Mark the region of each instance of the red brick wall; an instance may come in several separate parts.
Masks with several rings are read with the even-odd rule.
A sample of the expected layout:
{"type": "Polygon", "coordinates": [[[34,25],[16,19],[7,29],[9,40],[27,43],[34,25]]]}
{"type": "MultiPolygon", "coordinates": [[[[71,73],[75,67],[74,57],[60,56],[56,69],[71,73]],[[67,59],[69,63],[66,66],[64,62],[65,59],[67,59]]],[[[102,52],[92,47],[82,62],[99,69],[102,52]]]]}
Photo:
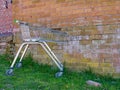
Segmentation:
{"type": "MultiPolygon", "coordinates": [[[[8,2],[8,8],[6,8],[6,2],[7,0],[0,0],[0,37],[2,35],[3,36],[3,34],[8,35],[10,32],[12,32],[12,29],[13,27],[12,27],[12,8],[11,8],[11,4],[8,2]]],[[[9,1],[9,0],[8,1],[9,1]]]]}
{"type": "MultiPolygon", "coordinates": [[[[52,45],[52,49],[54,49],[54,52],[59,56],[61,53],[62,60],[67,64],[64,66],[74,69],[78,70],[89,67],[94,68],[95,73],[96,72],[103,73],[107,73],[119,75],[120,73],[120,42],[120,20],[120,1],[118,0],[14,0],[13,6],[14,12],[14,18],[17,19],[32,23],[36,23],[44,25],[51,27],[57,27],[62,28],[62,30],[66,32],[70,35],[69,40],[69,41],[64,44],[54,45],[52,45]]],[[[36,57],[40,57],[39,52],[38,50],[38,53],[34,53],[36,57]]],[[[37,50],[36,48],[35,51],[37,50]]]]}
{"type": "Polygon", "coordinates": [[[13,8],[14,8],[15,13],[15,17],[21,19],[19,20],[23,20],[31,22],[47,24],[58,26],[69,26],[83,25],[94,24],[98,24],[102,23],[103,24],[114,23],[115,19],[118,19],[120,11],[119,12],[120,5],[119,7],[120,1],[118,0],[110,0],[112,1],[106,0],[99,0],[95,1],[87,0],[88,1],[82,0],[62,0],[49,0],[45,1],[37,0],[30,0],[32,1],[26,0],[27,1],[21,0],[18,0],[14,1],[15,4],[13,8]],[[114,18],[114,20],[111,19],[114,18]]]}
{"type": "Polygon", "coordinates": [[[6,51],[5,47],[6,48],[8,44],[7,41],[8,43],[11,39],[12,41],[12,31],[13,27],[12,22],[12,7],[10,2],[8,2],[8,8],[6,8],[6,1],[11,1],[9,0],[0,0],[0,54],[2,54],[6,52],[6,51]]]}

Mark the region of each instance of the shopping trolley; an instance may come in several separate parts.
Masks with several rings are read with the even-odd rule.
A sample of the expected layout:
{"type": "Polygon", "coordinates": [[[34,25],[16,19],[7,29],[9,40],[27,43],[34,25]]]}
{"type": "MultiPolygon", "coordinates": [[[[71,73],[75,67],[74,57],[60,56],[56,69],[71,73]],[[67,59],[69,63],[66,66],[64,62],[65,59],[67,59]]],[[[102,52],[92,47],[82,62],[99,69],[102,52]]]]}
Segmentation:
{"type": "Polygon", "coordinates": [[[32,25],[28,23],[16,20],[16,23],[18,23],[20,27],[22,38],[24,42],[21,44],[16,54],[12,63],[10,67],[6,72],[7,75],[13,75],[13,70],[14,66],[17,66],[15,67],[20,68],[22,65],[22,61],[25,54],[27,50],[30,45],[40,45],[50,57],[52,60],[56,65],[59,68],[59,72],[56,73],[55,76],[58,77],[62,76],[63,72],[63,65],[57,57],[50,48],[47,43],[47,42],[51,42],[60,43],[61,41],[63,42],[66,40],[62,39],[60,41],[61,36],[67,35],[65,34],[67,33],[56,30],[54,30],[50,28],[45,27],[38,25],[32,25]],[[20,57],[20,59],[18,63],[16,65],[15,64],[17,60],[19,55],[20,55],[21,51],[23,51],[20,57]],[[59,34],[60,37],[59,38],[55,38],[54,35],[55,34],[59,34]],[[53,39],[50,39],[50,37],[53,37],[53,39]],[[52,40],[55,39],[57,40],[52,40]]]}

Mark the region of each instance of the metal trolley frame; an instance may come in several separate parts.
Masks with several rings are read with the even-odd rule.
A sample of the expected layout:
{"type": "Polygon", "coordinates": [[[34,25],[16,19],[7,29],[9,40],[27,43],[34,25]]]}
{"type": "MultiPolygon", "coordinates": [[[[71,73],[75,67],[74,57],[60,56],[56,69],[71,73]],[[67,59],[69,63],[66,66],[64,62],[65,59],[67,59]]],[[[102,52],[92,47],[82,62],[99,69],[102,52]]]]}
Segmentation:
{"type": "Polygon", "coordinates": [[[56,65],[59,69],[59,72],[56,73],[55,76],[58,77],[62,76],[63,72],[63,65],[54,53],[50,48],[47,43],[48,42],[53,42],[51,41],[39,38],[32,38],[30,34],[30,31],[29,24],[25,22],[17,21],[16,21],[19,25],[21,30],[23,41],[24,41],[20,46],[16,54],[12,63],[10,67],[6,72],[7,75],[13,75],[13,69],[18,58],[20,56],[20,60],[19,61],[16,65],[17,68],[20,68],[22,66],[22,62],[23,58],[25,55],[26,51],[27,51],[29,46],[32,45],[40,45],[44,50],[50,57],[52,60],[56,65]],[[22,50],[23,52],[21,55],[21,57],[20,54],[22,50]]]}

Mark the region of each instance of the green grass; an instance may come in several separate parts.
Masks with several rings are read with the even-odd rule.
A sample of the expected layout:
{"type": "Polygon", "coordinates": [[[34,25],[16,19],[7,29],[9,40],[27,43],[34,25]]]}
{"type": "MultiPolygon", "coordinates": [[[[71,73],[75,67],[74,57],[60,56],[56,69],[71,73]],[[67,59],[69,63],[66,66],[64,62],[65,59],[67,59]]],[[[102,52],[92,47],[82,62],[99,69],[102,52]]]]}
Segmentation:
{"type": "Polygon", "coordinates": [[[23,62],[23,67],[19,69],[15,69],[14,71],[14,75],[13,76],[9,76],[5,75],[5,71],[9,68],[11,62],[8,60],[7,59],[5,55],[1,55],[3,56],[0,56],[0,90],[120,90],[120,79],[114,79],[108,76],[104,77],[99,75],[96,75],[90,71],[86,71],[78,73],[76,72],[72,72],[66,69],[65,68],[64,75],[60,78],[55,78],[55,76],[54,75],[57,70],[58,69],[51,69],[51,67],[47,65],[39,65],[33,61],[31,57],[26,57],[24,61],[23,62]],[[100,87],[96,87],[87,85],[86,82],[88,80],[93,80],[101,83],[103,85],[100,87]]]}

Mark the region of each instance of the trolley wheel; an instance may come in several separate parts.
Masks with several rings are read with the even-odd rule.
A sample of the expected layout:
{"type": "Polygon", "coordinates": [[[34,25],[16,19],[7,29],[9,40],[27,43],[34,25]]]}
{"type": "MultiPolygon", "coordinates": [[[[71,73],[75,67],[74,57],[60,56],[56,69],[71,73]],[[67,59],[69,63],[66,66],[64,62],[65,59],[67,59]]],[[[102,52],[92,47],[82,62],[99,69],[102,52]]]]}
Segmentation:
{"type": "Polygon", "coordinates": [[[61,70],[59,73],[58,71],[55,75],[56,78],[58,78],[62,76],[63,74],[63,72],[61,70]]]}
{"type": "Polygon", "coordinates": [[[11,76],[13,75],[13,69],[9,68],[11,69],[9,69],[6,71],[6,75],[11,76]]]}
{"type": "Polygon", "coordinates": [[[16,65],[16,68],[21,68],[22,67],[22,63],[20,62],[19,61],[16,65]]]}

